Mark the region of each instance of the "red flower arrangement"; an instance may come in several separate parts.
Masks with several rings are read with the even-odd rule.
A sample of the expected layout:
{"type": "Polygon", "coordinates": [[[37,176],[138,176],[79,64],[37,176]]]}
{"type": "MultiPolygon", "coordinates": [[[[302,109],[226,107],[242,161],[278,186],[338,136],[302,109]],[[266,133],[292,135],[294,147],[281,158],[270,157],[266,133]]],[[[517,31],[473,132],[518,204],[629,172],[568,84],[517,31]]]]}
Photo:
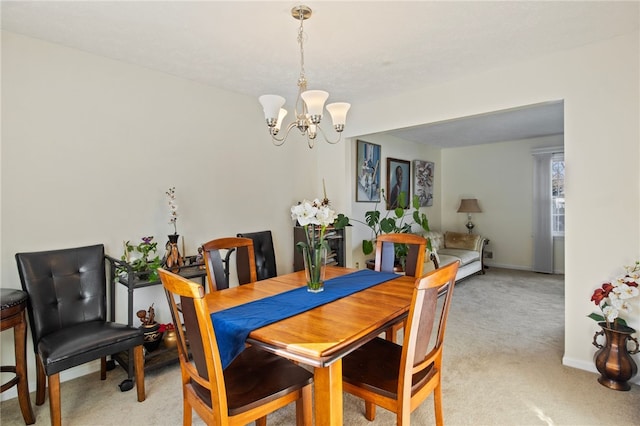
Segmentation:
{"type": "Polygon", "coordinates": [[[166,324],[160,324],[160,326],[158,330],[159,332],[163,333],[166,331],[173,331],[174,329],[174,324],[172,323],[168,323],[166,324]]]}
{"type": "Polygon", "coordinates": [[[640,279],[640,261],[636,261],[634,265],[630,266],[624,266],[625,274],[620,276],[613,280],[603,283],[601,287],[596,289],[590,299],[601,309],[602,314],[596,313],[592,313],[587,316],[599,322],[606,321],[608,328],[613,324],[615,328],[618,324],[626,326],[627,324],[623,318],[620,318],[620,314],[624,313],[629,314],[632,310],[630,304],[630,300],[640,295],[639,285],[640,279]]]}

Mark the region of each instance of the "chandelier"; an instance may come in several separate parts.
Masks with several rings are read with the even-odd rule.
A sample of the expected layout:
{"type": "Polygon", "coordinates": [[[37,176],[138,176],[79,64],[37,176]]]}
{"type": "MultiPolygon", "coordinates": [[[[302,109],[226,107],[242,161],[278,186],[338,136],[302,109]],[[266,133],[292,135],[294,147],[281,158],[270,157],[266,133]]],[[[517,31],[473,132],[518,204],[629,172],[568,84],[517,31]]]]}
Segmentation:
{"type": "Polygon", "coordinates": [[[306,137],[309,148],[313,148],[316,137],[320,132],[327,143],[334,144],[339,142],[345,125],[347,112],[350,107],[349,103],[339,102],[326,105],[326,110],[330,113],[334,129],[338,134],[337,140],[329,140],[320,125],[323,117],[324,104],[329,96],[328,92],[320,90],[307,90],[307,81],[305,77],[304,62],[304,49],[303,44],[305,35],[303,27],[303,21],[311,17],[312,11],[308,6],[301,5],[291,9],[291,15],[300,22],[297,40],[300,47],[300,74],[298,80],[298,93],[295,104],[295,120],[288,124],[283,136],[278,137],[283,120],[287,113],[283,106],[286,99],[277,95],[260,95],[259,100],[263,107],[267,126],[274,145],[279,146],[283,144],[293,128],[297,128],[302,135],[306,137]]]}

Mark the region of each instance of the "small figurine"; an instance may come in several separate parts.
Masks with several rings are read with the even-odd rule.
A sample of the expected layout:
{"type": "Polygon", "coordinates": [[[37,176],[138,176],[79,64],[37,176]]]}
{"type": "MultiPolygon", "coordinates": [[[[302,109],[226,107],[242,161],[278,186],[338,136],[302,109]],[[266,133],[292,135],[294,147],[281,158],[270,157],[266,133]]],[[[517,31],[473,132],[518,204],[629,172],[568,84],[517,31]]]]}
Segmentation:
{"type": "Polygon", "coordinates": [[[203,247],[201,246],[199,246],[197,250],[198,252],[197,256],[196,254],[195,262],[198,266],[199,264],[199,269],[204,269],[204,264],[203,247]]]}

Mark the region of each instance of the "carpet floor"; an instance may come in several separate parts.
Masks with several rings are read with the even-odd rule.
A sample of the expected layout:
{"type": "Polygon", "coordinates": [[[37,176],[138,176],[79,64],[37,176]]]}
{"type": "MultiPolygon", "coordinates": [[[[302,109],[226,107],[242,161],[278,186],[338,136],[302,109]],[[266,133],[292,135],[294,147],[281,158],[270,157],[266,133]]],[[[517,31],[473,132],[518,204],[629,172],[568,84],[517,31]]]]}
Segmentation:
{"type": "MultiPolygon", "coordinates": [[[[445,341],[443,376],[443,399],[445,424],[453,425],[640,425],[640,386],[634,384],[629,392],[613,391],[599,384],[596,374],[562,366],[564,330],[564,284],[562,275],[547,275],[491,267],[485,275],[472,277],[456,284],[445,341]]],[[[146,373],[147,400],[142,403],[137,403],[135,391],[121,393],[117,386],[127,375],[119,368],[109,373],[106,381],[100,381],[96,373],[61,383],[63,425],[182,425],[182,401],[179,365],[146,373]]],[[[344,425],[395,425],[395,415],[379,407],[375,422],[371,423],[364,418],[364,403],[349,395],[344,395],[344,425]]],[[[0,420],[3,425],[23,425],[17,398],[0,403],[0,420]]],[[[411,423],[420,426],[434,424],[433,401],[431,396],[412,414],[411,423]]],[[[295,425],[295,412],[292,405],[268,416],[269,426],[295,425]]],[[[41,406],[33,406],[38,424],[50,424],[48,400],[41,406]]],[[[194,414],[194,425],[202,425],[202,421],[194,414]]],[[[35,401],[33,390],[30,398],[35,401]]]]}

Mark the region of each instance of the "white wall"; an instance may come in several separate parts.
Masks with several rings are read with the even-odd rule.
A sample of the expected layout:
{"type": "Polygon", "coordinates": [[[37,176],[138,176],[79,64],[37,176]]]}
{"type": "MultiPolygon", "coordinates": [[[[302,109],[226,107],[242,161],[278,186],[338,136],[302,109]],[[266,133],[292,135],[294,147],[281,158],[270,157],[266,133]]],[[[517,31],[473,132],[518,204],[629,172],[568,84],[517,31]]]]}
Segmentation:
{"type": "MultiPolygon", "coordinates": [[[[162,248],[172,228],[169,224],[165,191],[171,186],[176,186],[178,209],[178,232],[185,237],[187,254],[195,254],[197,245],[213,238],[266,229],[273,230],[279,273],[291,272],[293,252],[290,208],[297,200],[321,195],[321,178],[316,170],[318,149],[312,151],[295,139],[278,148],[271,144],[257,100],[145,69],[10,33],[2,32],[2,192],[1,281],[3,287],[20,288],[14,253],[104,243],[108,254],[120,256],[124,239],[135,241],[143,236],[154,235],[162,248]]],[[[159,321],[170,322],[170,317],[160,287],[136,290],[134,312],[155,302],[159,321]]],[[[12,333],[2,333],[1,364],[11,364],[13,359],[12,333]]],[[[126,293],[123,286],[118,293],[118,320],[127,319],[122,299],[126,293]]],[[[29,340],[29,378],[35,390],[35,373],[31,344],[29,340]]],[[[93,368],[96,364],[63,373],[63,380],[93,368]]],[[[330,194],[339,194],[335,181],[328,180],[327,188],[330,194]]],[[[2,399],[16,395],[14,388],[2,394],[2,399]]]]}

